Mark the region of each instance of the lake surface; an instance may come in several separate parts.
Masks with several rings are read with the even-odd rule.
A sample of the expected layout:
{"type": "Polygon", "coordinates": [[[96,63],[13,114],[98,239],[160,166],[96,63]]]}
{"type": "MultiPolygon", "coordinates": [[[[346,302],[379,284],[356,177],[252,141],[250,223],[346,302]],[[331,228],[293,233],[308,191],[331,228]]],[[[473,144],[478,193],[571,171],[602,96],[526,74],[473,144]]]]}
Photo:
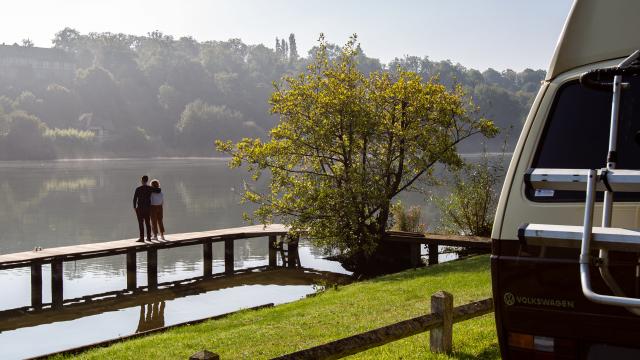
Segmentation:
{"type": "MultiPolygon", "coordinates": [[[[0,253],[5,254],[42,248],[124,239],[137,237],[137,221],[132,208],[132,195],[141,175],[146,174],[160,180],[165,199],[164,216],[167,233],[191,232],[248,225],[242,220],[242,213],[253,210],[250,204],[240,204],[240,190],[247,174],[237,170],[228,170],[225,159],[154,159],[150,160],[89,160],[42,162],[0,162],[0,253]]],[[[292,271],[279,273],[277,278],[268,274],[250,274],[219,286],[212,283],[202,285],[199,290],[184,294],[171,292],[139,304],[111,304],[99,312],[89,308],[70,314],[55,314],[44,320],[25,322],[19,328],[0,330],[0,359],[12,359],[39,355],[129,334],[148,329],[216,315],[268,303],[283,303],[296,300],[316,291],[308,276],[292,271]]],[[[64,299],[73,299],[89,295],[120,291],[126,288],[126,272],[124,255],[64,263],[64,299]]],[[[194,278],[202,274],[202,250],[199,245],[158,251],[158,283],[194,278]]],[[[0,271],[0,288],[5,289],[0,301],[0,312],[30,305],[30,272],[28,268],[0,271]]],[[[235,269],[268,265],[268,251],[266,238],[235,241],[235,269]]],[[[323,259],[323,254],[308,242],[302,241],[300,245],[300,260],[303,267],[332,273],[349,274],[339,263],[323,259]]],[[[423,195],[406,195],[402,200],[407,204],[421,204],[424,219],[434,219],[438,211],[426,205],[423,195]]],[[[222,243],[214,245],[214,273],[223,273],[224,267],[222,243]]],[[[43,302],[50,302],[50,267],[46,264],[43,268],[43,302]]],[[[146,285],[146,256],[142,252],[138,256],[138,286],[146,285]]],[[[442,255],[441,262],[456,256],[442,255]]]]}

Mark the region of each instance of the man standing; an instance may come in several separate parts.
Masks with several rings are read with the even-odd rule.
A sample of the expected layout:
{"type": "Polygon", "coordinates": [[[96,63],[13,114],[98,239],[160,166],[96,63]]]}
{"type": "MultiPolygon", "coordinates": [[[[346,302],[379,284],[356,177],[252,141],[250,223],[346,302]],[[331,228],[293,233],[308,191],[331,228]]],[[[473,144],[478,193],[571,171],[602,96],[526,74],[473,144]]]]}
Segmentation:
{"type": "Polygon", "coordinates": [[[151,194],[154,192],[160,192],[162,189],[152,187],[147,184],[149,176],[145,175],[141,179],[142,185],[136,188],[133,199],[133,206],[136,213],[139,226],[139,230],[140,236],[137,242],[144,242],[144,228],[146,226],[147,240],[151,241],[151,227],[150,220],[151,194]]]}

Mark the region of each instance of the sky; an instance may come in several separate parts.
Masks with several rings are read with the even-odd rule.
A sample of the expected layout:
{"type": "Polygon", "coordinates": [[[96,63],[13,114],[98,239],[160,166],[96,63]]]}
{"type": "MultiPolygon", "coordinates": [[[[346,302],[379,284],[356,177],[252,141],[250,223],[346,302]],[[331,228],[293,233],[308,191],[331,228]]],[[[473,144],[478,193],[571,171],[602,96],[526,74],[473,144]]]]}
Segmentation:
{"type": "Polygon", "coordinates": [[[295,34],[299,53],[304,54],[317,43],[319,33],[324,33],[328,41],[343,45],[351,34],[356,33],[366,56],[378,58],[384,63],[405,55],[426,56],[435,61],[448,59],[469,68],[484,70],[490,67],[499,70],[547,69],[559,35],[571,6],[572,0],[331,0],[316,1],[296,0],[112,0],[9,0],[3,1],[0,25],[0,43],[12,44],[28,37],[39,47],[50,47],[55,33],[68,26],[82,32],[111,32],[144,35],[154,30],[159,30],[174,37],[191,36],[200,41],[240,38],[247,44],[265,44],[273,49],[276,37],[288,37],[291,32],[295,34]]]}

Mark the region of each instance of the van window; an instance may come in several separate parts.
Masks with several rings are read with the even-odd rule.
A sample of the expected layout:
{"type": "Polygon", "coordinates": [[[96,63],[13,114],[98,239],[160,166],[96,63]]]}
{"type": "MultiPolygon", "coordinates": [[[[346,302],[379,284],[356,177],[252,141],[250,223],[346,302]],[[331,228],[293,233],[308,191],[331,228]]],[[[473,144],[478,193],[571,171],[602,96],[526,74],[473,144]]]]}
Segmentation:
{"type": "MultiPolygon", "coordinates": [[[[588,89],[580,85],[578,81],[572,81],[562,86],[559,90],[546,123],[542,138],[538,145],[532,167],[542,168],[597,169],[605,167],[608,148],[612,93],[588,89]]],[[[632,85],[623,91],[621,102],[617,144],[617,169],[640,169],[640,146],[635,141],[635,135],[640,129],[640,79],[631,78],[622,80],[632,85]]],[[[584,192],[564,191],[544,191],[536,193],[531,189],[527,189],[527,196],[530,200],[542,202],[565,202],[584,201],[584,192]]],[[[640,201],[640,193],[616,193],[613,201],[640,201]]]]}

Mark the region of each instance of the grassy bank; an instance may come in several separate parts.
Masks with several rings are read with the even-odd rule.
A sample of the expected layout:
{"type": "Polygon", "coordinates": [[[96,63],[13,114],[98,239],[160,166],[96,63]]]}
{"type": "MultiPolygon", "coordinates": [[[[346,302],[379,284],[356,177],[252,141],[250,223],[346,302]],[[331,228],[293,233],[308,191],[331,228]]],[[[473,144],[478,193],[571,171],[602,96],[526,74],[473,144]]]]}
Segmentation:
{"type": "MultiPolygon", "coordinates": [[[[489,261],[488,256],[479,256],[469,259],[447,263],[428,268],[407,271],[329,290],[318,296],[264,310],[241,312],[224,319],[181,328],[91,351],[79,356],[88,359],[185,359],[198,350],[205,349],[219,353],[222,359],[264,359],[306,348],[427,313],[430,309],[430,295],[439,290],[446,290],[454,294],[454,306],[486,298],[491,296],[489,261]]],[[[449,357],[464,359],[487,358],[499,358],[493,315],[490,314],[454,325],[454,353],[449,357]]],[[[443,355],[435,356],[428,353],[428,333],[424,333],[349,357],[349,359],[406,359],[449,358],[443,355]]]]}

